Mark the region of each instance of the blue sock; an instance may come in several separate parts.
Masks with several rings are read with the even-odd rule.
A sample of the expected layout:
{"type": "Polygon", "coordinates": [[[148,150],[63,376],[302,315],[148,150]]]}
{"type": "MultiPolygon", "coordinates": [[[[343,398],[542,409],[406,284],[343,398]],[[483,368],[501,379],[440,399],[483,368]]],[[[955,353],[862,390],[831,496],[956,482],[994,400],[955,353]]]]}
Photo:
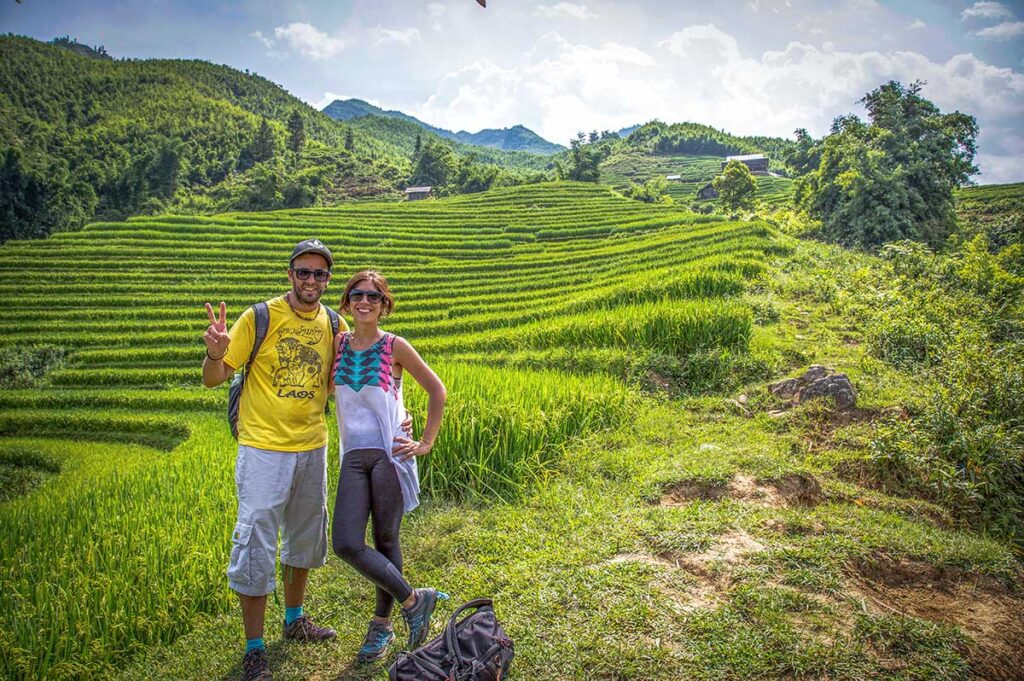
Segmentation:
{"type": "Polygon", "coordinates": [[[285,613],[285,624],[289,625],[303,614],[303,607],[304,606],[300,605],[296,607],[290,607],[286,608],[285,613]]]}
{"type": "Polygon", "coordinates": [[[261,638],[249,639],[246,640],[246,653],[259,649],[261,650],[265,650],[264,638],[260,637],[261,638]]]}

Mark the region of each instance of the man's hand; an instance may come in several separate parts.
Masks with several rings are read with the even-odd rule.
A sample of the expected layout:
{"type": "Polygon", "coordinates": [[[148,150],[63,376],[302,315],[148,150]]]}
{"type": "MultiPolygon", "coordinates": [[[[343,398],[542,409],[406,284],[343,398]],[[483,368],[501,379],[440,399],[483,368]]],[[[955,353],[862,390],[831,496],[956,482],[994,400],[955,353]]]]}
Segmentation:
{"type": "Polygon", "coordinates": [[[210,324],[203,337],[207,347],[207,353],[210,358],[216,361],[222,359],[226,354],[230,340],[229,336],[226,330],[226,305],[224,301],[220,302],[219,316],[215,316],[214,311],[210,303],[205,304],[210,324]]]}

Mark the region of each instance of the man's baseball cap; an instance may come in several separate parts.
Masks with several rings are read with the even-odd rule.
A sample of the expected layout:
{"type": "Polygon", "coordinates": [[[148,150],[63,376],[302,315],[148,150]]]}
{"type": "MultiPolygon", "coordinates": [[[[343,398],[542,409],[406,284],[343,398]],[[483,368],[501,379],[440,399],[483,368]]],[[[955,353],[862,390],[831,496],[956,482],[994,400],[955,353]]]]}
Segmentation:
{"type": "Polygon", "coordinates": [[[293,263],[296,258],[307,253],[314,253],[320,255],[326,259],[329,267],[333,267],[333,258],[329,249],[318,239],[309,239],[300,242],[295,247],[291,256],[289,263],[293,263]]]}

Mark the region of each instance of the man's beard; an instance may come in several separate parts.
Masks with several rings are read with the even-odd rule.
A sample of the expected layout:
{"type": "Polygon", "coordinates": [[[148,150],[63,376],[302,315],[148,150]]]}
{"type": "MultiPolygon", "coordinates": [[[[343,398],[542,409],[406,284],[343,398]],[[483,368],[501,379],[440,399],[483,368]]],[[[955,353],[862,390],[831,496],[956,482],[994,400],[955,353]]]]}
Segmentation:
{"type": "Polygon", "coordinates": [[[301,283],[293,283],[293,294],[297,300],[304,304],[311,304],[318,301],[322,295],[323,290],[318,287],[315,291],[307,291],[301,288],[301,283]]]}

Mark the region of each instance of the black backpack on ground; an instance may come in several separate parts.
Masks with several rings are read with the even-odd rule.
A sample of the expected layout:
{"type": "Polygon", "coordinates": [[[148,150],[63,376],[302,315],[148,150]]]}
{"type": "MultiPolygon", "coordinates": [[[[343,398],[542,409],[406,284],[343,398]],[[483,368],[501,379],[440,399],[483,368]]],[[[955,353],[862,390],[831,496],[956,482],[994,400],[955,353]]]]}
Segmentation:
{"type": "Polygon", "coordinates": [[[400,654],[389,670],[389,681],[498,681],[504,677],[514,656],[514,644],[506,635],[493,610],[493,602],[489,599],[482,598],[470,601],[457,608],[450,618],[442,634],[415,651],[400,654]],[[476,609],[474,613],[457,622],[458,616],[469,609],[476,609]]]}
{"type": "MultiPolygon", "coordinates": [[[[240,400],[245,380],[256,357],[258,351],[266,337],[269,327],[269,310],[267,302],[261,302],[253,305],[255,333],[253,345],[248,359],[241,371],[236,372],[230,380],[227,410],[228,414],[228,420],[233,437],[237,440],[238,436],[238,424],[240,400]]],[[[332,338],[337,335],[340,327],[340,318],[338,314],[329,308],[324,307],[329,317],[332,331],[332,338]]],[[[328,410],[327,405],[325,405],[325,414],[328,410]]]]}

